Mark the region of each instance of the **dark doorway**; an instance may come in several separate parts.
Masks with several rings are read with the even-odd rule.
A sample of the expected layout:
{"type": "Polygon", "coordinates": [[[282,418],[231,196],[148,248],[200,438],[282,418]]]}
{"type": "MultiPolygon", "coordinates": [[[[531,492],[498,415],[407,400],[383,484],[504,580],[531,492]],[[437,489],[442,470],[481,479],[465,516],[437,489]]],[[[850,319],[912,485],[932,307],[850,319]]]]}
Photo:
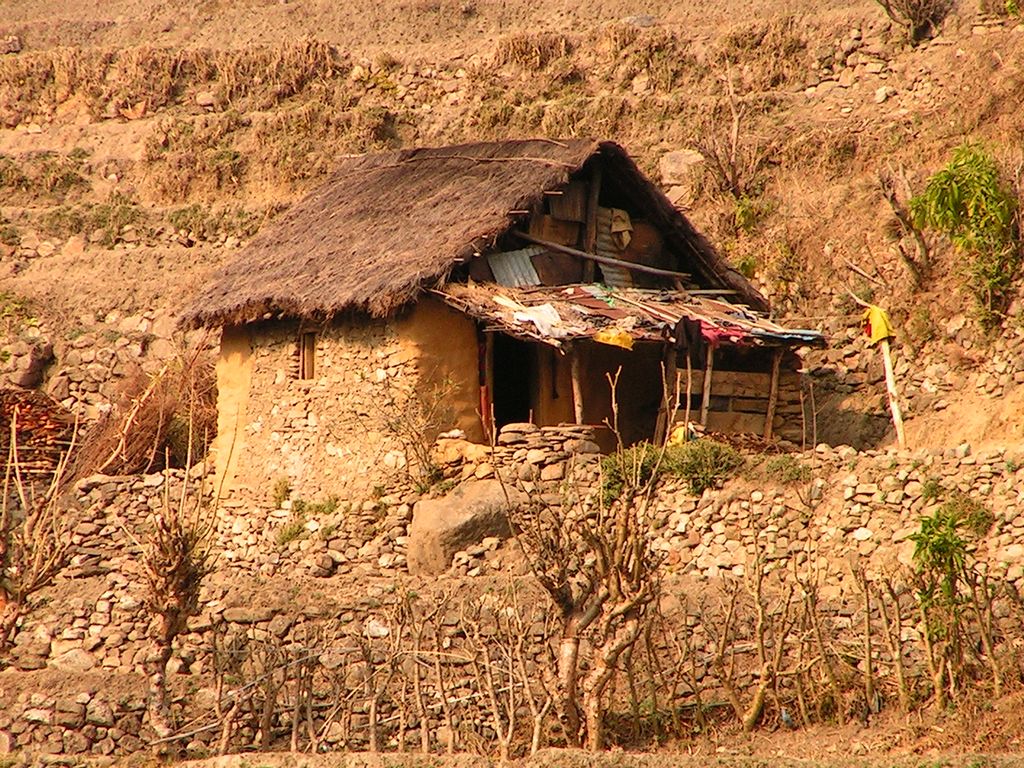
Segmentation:
{"type": "Polygon", "coordinates": [[[495,422],[498,429],[509,423],[530,421],[533,401],[532,392],[532,384],[536,378],[536,359],[535,352],[531,345],[500,333],[495,333],[493,344],[493,405],[495,422]]]}

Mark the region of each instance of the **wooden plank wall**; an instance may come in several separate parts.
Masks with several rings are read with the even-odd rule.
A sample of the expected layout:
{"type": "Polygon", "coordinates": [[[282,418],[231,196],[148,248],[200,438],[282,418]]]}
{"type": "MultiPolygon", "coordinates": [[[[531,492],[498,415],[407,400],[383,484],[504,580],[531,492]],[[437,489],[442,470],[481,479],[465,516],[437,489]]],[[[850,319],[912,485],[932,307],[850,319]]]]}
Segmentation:
{"type": "MultiPolygon", "coordinates": [[[[760,435],[764,433],[771,379],[770,373],[724,371],[714,370],[713,375],[707,428],[712,431],[753,433],[760,435]]],[[[801,445],[804,430],[800,394],[801,381],[799,372],[783,369],[780,373],[777,405],[773,426],[775,436],[801,445]]],[[[691,421],[699,420],[699,405],[703,389],[703,370],[694,370],[691,392],[691,421]]],[[[686,386],[686,373],[682,372],[681,398],[685,400],[686,386]]],[[[685,412],[681,407],[676,416],[676,422],[682,422],[685,412]]]]}

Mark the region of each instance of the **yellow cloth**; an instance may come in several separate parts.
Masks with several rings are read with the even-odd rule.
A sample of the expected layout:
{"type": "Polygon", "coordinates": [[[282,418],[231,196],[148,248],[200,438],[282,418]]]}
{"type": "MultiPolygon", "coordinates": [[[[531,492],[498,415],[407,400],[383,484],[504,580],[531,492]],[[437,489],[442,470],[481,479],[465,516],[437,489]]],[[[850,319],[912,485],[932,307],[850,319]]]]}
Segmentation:
{"type": "Polygon", "coordinates": [[[895,335],[889,318],[885,310],[875,305],[869,305],[865,311],[862,320],[865,325],[865,332],[869,337],[868,346],[874,346],[883,339],[887,339],[895,335]]]}
{"type": "Polygon", "coordinates": [[[620,347],[631,351],[633,347],[633,339],[627,332],[619,328],[606,328],[597,332],[593,337],[594,340],[602,343],[620,347]]]}

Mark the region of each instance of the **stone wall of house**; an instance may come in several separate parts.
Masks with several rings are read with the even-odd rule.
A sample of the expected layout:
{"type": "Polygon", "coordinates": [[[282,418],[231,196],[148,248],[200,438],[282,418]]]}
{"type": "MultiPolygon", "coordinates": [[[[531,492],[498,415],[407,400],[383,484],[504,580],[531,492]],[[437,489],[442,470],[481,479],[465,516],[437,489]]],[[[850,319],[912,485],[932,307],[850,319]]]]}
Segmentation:
{"type": "Polygon", "coordinates": [[[299,379],[298,324],[282,322],[226,331],[218,370],[220,425],[215,447],[219,473],[227,472],[227,497],[249,501],[270,499],[275,482],[286,480],[293,493],[305,499],[367,495],[372,489],[393,484],[396,477],[415,471],[417,447],[427,448],[432,435],[455,427],[480,440],[477,352],[475,323],[431,300],[423,300],[406,316],[388,321],[353,320],[304,330],[317,332],[314,378],[299,379]]]}

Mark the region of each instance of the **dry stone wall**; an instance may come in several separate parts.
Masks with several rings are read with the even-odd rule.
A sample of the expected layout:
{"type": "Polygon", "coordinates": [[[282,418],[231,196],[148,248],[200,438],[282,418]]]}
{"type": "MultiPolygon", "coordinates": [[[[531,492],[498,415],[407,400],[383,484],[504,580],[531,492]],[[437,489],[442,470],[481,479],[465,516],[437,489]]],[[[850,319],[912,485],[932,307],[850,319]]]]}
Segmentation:
{"type": "MultiPolygon", "coordinates": [[[[308,507],[298,526],[295,499],[274,505],[223,508],[219,519],[217,545],[219,576],[204,586],[201,611],[180,639],[172,665],[172,684],[188,691],[178,715],[209,726],[185,740],[191,755],[217,750],[216,680],[234,658],[239,674],[256,675],[258,659],[315,657],[313,672],[320,749],[365,749],[368,745],[371,694],[365,673],[412,649],[413,628],[403,605],[408,594],[420,594],[419,618],[440,605],[435,629],[421,629],[452,656],[442,672],[453,710],[445,714],[436,681],[421,680],[430,702],[425,727],[430,748],[441,752],[451,737],[460,749],[494,750],[484,681],[474,676],[469,660],[485,641],[501,649],[500,605],[519,605],[531,674],[540,676],[551,640],[547,598],[534,585],[519,549],[491,538],[454,554],[448,575],[423,581],[406,575],[407,529],[420,493],[408,487],[372,499],[340,499],[334,507],[308,507]],[[476,638],[466,616],[486,627],[476,638]]],[[[793,455],[788,484],[755,466],[722,488],[694,497],[678,479],[666,479],[654,500],[654,547],[664,553],[662,653],[684,638],[695,655],[692,677],[679,695],[686,697],[694,684],[714,696],[721,685],[714,664],[721,605],[730,584],[747,584],[758,556],[771,574],[815,573],[823,625],[845,647],[857,647],[862,608],[855,573],[882,574],[910,561],[910,535],[945,496],[959,490],[985,503],[996,521],[976,553],[990,574],[1024,590],[1024,469],[1015,455],[999,450],[974,455],[966,444],[942,453],[867,452],[825,447],[793,455]]],[[[79,482],[75,559],[58,588],[65,597],[30,616],[19,629],[11,660],[20,675],[63,673],[70,681],[61,694],[24,683],[12,689],[0,681],[0,748],[33,753],[119,755],[143,749],[151,736],[144,721],[143,672],[150,618],[144,608],[137,547],[154,512],[180,495],[187,473],[174,471],[137,477],[94,476],[79,482]],[[126,681],[116,694],[94,680],[103,673],[126,681]]],[[[557,507],[567,482],[595,485],[599,478],[597,450],[584,427],[542,428],[523,424],[506,426],[492,448],[450,439],[440,441],[437,449],[451,482],[499,477],[557,507]]],[[[414,713],[412,667],[403,664],[379,693],[380,749],[396,749],[400,739],[418,743],[420,722],[414,713]]],[[[902,599],[907,674],[926,680],[914,603],[909,592],[902,599]]],[[[257,716],[264,693],[251,696],[230,740],[234,748],[261,743],[257,716]]],[[[892,686],[894,661],[876,637],[878,685],[892,686]]],[[[740,650],[736,684],[743,690],[757,682],[752,655],[740,650]]],[[[292,723],[284,708],[273,719],[274,743],[287,739],[292,723]]],[[[197,466],[188,481],[197,488],[203,469],[197,466]]]]}

